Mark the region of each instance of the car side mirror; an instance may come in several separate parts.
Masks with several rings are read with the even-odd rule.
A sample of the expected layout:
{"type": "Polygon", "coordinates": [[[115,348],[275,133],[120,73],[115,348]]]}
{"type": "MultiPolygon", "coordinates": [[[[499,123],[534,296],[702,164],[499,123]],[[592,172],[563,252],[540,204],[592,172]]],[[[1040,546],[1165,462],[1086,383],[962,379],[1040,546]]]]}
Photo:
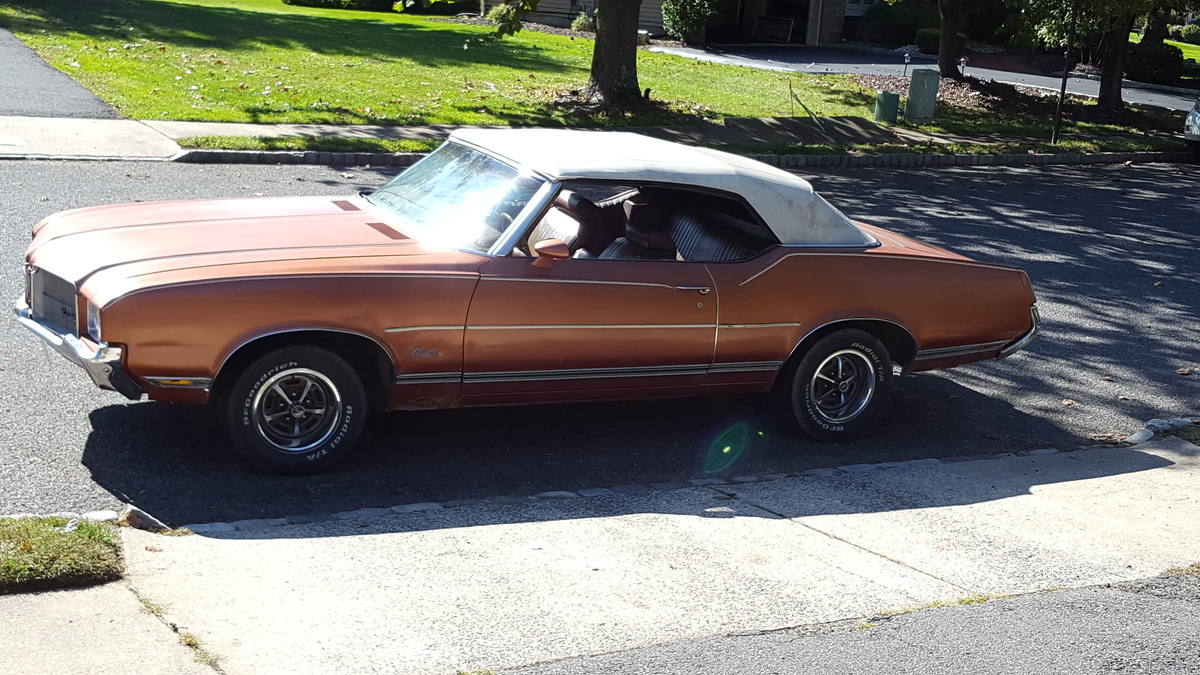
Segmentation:
{"type": "Polygon", "coordinates": [[[532,263],[534,267],[547,268],[551,266],[555,260],[569,258],[571,253],[567,244],[558,239],[547,239],[538,242],[532,247],[537,256],[532,263]]]}

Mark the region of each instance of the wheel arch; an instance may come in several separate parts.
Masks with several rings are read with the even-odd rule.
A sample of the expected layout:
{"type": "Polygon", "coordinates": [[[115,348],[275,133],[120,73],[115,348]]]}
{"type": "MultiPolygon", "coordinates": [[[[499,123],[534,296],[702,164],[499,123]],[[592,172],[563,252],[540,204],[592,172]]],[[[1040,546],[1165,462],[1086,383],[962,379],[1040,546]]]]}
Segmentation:
{"type": "Polygon", "coordinates": [[[789,379],[789,374],[794,371],[809,349],[817,342],[826,336],[842,330],[862,330],[876,337],[886,348],[893,363],[906,368],[916,354],[916,342],[910,331],[902,325],[886,319],[872,318],[850,318],[830,321],[810,331],[802,337],[793,349],[777,374],[772,388],[777,389],[789,379]]]}
{"type": "Polygon", "coordinates": [[[346,360],[360,377],[370,406],[376,409],[386,409],[391,395],[391,387],[395,377],[393,361],[385,347],[375,339],[358,333],[333,329],[296,329],[265,334],[250,339],[238,346],[227,356],[218,369],[210,393],[210,400],[219,400],[236,379],[239,372],[254,359],[270,351],[284,347],[309,346],[324,348],[346,360]]]}

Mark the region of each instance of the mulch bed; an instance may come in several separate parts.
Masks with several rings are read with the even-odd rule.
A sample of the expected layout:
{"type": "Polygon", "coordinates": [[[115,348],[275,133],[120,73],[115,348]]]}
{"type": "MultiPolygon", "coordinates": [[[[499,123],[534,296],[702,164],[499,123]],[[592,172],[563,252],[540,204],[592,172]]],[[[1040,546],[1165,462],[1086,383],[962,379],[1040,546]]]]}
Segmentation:
{"type": "MultiPolygon", "coordinates": [[[[1005,114],[1053,115],[1058,102],[1058,92],[1032,87],[1013,85],[968,77],[962,81],[944,77],[940,80],[937,99],[939,103],[962,108],[985,110],[1005,114]]],[[[1155,128],[1155,124],[1146,113],[1136,109],[1127,109],[1118,113],[1100,109],[1094,105],[1068,95],[1063,108],[1063,117],[1079,122],[1119,124],[1137,128],[1155,128]]],[[[857,84],[867,89],[884,90],[907,95],[910,78],[902,76],[861,75],[856,77],[857,84]]]]}

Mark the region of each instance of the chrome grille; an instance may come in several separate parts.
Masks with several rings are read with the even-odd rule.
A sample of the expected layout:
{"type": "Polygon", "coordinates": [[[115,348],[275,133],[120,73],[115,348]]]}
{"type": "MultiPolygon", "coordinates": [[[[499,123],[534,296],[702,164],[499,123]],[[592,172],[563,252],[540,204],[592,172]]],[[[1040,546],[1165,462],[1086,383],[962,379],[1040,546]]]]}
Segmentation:
{"type": "Polygon", "coordinates": [[[78,329],[76,290],[73,284],[41,269],[31,268],[27,274],[28,294],[33,317],[58,333],[78,336],[78,329]]]}

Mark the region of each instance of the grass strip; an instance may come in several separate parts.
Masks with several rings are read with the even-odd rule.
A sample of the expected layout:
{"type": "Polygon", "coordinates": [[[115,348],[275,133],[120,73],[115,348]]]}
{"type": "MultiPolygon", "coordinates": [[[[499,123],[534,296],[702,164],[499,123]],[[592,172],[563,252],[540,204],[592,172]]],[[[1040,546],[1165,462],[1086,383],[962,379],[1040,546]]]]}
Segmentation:
{"type": "Polygon", "coordinates": [[[116,525],[52,517],[48,518],[0,518],[0,593],[22,592],[97,584],[119,579],[123,572],[116,525]]]}
{"type": "MultiPolygon", "coordinates": [[[[918,154],[1064,154],[1110,152],[1182,151],[1187,149],[1183,143],[1169,139],[1152,139],[1141,140],[1096,138],[1084,140],[1065,140],[1056,145],[1043,142],[1016,142],[973,144],[956,143],[952,144],[934,142],[918,143],[859,144],[846,148],[824,144],[724,144],[711,147],[739,154],[820,155],[913,153],[918,154]]],[[[222,136],[202,136],[177,139],[181,148],[264,151],[311,151],[392,153],[401,152],[430,152],[441,144],[441,139],[375,139],[311,136],[273,137],[222,136]]]]}
{"type": "Polygon", "coordinates": [[[430,152],[442,143],[442,139],[384,139],[350,138],[327,136],[259,137],[239,136],[201,136],[178,139],[177,143],[181,148],[194,149],[247,150],[262,151],[315,151],[392,153],[405,152],[430,152]]]}

